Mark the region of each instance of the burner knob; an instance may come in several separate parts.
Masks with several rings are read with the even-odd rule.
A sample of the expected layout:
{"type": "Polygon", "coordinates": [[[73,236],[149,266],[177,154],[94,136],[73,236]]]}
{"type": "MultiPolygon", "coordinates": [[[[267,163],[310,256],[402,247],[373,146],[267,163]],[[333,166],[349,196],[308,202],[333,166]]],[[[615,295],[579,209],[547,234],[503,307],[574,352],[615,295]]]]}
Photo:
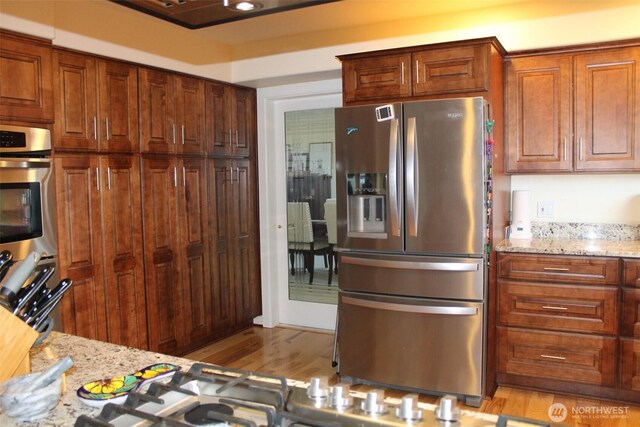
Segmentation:
{"type": "Polygon", "coordinates": [[[450,395],[446,395],[441,398],[438,406],[435,411],[436,417],[441,420],[448,421],[456,421],[460,418],[461,414],[460,410],[457,407],[457,397],[450,395]]]}
{"type": "Polygon", "coordinates": [[[311,399],[317,400],[320,399],[325,399],[328,395],[329,390],[327,377],[324,376],[320,377],[312,377],[309,385],[307,389],[307,396],[311,399]]]}
{"type": "Polygon", "coordinates": [[[338,384],[332,387],[331,392],[329,399],[329,404],[332,408],[339,409],[345,409],[351,407],[353,404],[353,398],[349,395],[350,388],[348,384],[338,384]]]}
{"type": "Polygon", "coordinates": [[[379,415],[383,414],[387,412],[386,404],[383,403],[384,397],[384,390],[371,390],[373,391],[367,392],[365,400],[361,403],[361,407],[362,411],[368,414],[375,415],[379,415]]]}
{"type": "Polygon", "coordinates": [[[408,394],[403,397],[401,401],[400,405],[396,410],[396,416],[401,419],[405,421],[420,421],[422,418],[422,410],[418,408],[417,404],[418,402],[418,396],[415,394],[408,394]]]}

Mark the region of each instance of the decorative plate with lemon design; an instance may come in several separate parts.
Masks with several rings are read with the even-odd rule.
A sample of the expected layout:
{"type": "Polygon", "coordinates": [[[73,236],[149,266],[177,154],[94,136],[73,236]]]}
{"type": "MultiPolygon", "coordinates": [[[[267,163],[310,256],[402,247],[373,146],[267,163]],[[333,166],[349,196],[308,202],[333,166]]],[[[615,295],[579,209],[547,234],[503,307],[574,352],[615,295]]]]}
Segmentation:
{"type": "Polygon", "coordinates": [[[139,390],[146,384],[172,375],[181,368],[180,366],[166,363],[162,363],[145,367],[132,374],[123,376],[97,380],[85,384],[77,390],[77,397],[84,403],[90,406],[101,407],[108,403],[120,404],[124,402],[129,394],[139,390]]]}

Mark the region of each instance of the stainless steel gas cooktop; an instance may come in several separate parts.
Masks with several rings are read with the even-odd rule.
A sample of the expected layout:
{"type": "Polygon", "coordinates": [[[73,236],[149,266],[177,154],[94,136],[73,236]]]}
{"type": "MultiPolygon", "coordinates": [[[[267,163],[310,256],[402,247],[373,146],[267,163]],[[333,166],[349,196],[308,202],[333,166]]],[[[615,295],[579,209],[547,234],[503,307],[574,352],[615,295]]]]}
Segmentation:
{"type": "Polygon", "coordinates": [[[373,390],[366,393],[350,391],[349,385],[343,383],[328,388],[325,378],[313,378],[302,386],[292,385],[285,378],[197,363],[188,372],[180,371],[175,373],[168,383],[153,382],[144,393],[132,393],[122,405],[106,404],[98,417],[93,418],[83,415],[77,419],[75,426],[244,426],[249,427],[320,426],[404,426],[475,427],[516,425],[521,426],[544,425],[548,424],[526,420],[520,420],[458,409],[455,396],[444,396],[437,405],[418,404],[417,395],[408,395],[400,399],[385,399],[382,390],[373,390]]]}

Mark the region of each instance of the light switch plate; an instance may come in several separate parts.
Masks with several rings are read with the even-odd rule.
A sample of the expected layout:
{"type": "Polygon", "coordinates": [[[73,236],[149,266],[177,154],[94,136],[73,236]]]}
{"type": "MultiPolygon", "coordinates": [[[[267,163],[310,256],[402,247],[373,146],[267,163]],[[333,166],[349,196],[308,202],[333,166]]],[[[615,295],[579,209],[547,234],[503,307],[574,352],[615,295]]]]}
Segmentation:
{"type": "Polygon", "coordinates": [[[537,217],[540,218],[553,218],[554,214],[554,202],[552,201],[538,201],[537,204],[537,217]]]}

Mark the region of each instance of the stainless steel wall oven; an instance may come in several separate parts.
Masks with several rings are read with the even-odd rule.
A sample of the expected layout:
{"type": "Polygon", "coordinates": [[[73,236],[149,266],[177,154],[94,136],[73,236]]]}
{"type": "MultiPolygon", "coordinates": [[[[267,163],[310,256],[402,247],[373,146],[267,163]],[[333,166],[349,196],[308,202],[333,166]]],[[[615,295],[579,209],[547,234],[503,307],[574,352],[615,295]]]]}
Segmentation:
{"type": "MultiPolygon", "coordinates": [[[[55,180],[51,155],[51,135],[48,129],[6,125],[0,125],[0,251],[8,250],[12,253],[14,262],[21,261],[32,252],[38,252],[41,256],[36,272],[46,266],[57,266],[58,259],[55,198],[55,180]]],[[[59,273],[55,271],[50,279],[51,283],[58,283],[59,273]]],[[[56,312],[54,319],[57,325],[56,329],[60,329],[60,319],[56,312]]]]}

